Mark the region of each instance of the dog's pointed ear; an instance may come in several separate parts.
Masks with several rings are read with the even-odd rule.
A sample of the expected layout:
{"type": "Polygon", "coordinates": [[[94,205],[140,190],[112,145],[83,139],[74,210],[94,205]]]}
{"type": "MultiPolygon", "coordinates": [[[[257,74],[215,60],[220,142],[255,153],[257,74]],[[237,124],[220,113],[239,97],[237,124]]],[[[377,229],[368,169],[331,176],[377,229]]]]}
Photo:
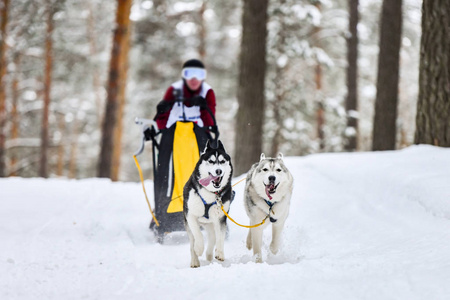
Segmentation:
{"type": "Polygon", "coordinates": [[[277,158],[278,159],[282,160],[283,158],[283,154],[280,152],[279,151],[277,158]]]}
{"type": "Polygon", "coordinates": [[[217,149],[219,149],[225,151],[225,149],[222,142],[219,140],[218,141],[218,145],[217,149]]]}
{"type": "Polygon", "coordinates": [[[262,153],[260,157],[260,161],[264,160],[266,158],[264,153],[262,153]]]}

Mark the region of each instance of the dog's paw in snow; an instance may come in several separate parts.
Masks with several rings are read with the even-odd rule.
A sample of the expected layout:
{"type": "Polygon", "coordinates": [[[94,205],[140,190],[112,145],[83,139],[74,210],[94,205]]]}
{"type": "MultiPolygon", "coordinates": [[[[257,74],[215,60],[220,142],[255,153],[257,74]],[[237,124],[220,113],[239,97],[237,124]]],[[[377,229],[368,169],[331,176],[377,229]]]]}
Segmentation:
{"type": "Polygon", "coordinates": [[[273,242],[270,245],[270,250],[272,254],[277,254],[279,250],[279,248],[277,244],[273,242]]]}
{"type": "Polygon", "coordinates": [[[191,261],[190,267],[192,268],[196,268],[200,267],[200,263],[198,258],[197,257],[193,257],[192,256],[191,261]]]}
{"type": "Polygon", "coordinates": [[[223,251],[216,250],[216,253],[215,258],[220,261],[224,261],[225,259],[223,251]]]}

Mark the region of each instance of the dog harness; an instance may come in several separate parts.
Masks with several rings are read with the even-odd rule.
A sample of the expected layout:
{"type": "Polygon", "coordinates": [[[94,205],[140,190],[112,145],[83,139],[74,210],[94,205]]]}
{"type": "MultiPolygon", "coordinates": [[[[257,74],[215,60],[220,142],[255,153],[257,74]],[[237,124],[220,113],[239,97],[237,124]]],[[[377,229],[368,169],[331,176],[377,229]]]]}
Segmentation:
{"type": "MultiPolygon", "coordinates": [[[[203,216],[204,217],[207,219],[209,219],[209,210],[213,205],[218,204],[218,201],[222,202],[220,200],[227,190],[225,187],[221,192],[214,192],[214,193],[216,196],[216,201],[215,201],[211,203],[207,203],[202,196],[201,196],[196,187],[193,188],[202,201],[205,207],[205,212],[203,216]]],[[[230,205],[233,200],[235,195],[235,191],[232,191],[232,195],[230,201],[230,205]]]]}
{"type": "Polygon", "coordinates": [[[268,215],[271,222],[273,223],[277,221],[277,219],[272,218],[270,215],[271,211],[272,213],[273,207],[275,203],[271,202],[270,201],[263,198],[263,199],[269,207],[269,213],[268,215]]]}

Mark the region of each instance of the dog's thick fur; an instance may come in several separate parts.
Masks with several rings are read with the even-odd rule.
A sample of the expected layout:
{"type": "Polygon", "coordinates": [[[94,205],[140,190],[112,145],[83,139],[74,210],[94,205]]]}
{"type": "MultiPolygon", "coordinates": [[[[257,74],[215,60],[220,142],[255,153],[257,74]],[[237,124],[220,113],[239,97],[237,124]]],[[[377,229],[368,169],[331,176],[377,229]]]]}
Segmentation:
{"type": "Polygon", "coordinates": [[[272,240],[269,248],[274,255],[278,252],[280,245],[280,238],[286,220],[288,216],[291,196],[293,187],[293,178],[291,174],[284,164],[281,152],[276,158],[267,158],[262,154],[259,162],[253,165],[247,174],[244,203],[247,214],[250,219],[250,225],[260,224],[266,217],[267,219],[263,225],[250,229],[247,238],[247,247],[250,251],[253,247],[253,252],[256,257],[256,262],[262,262],[262,258],[261,251],[263,230],[272,222],[272,240]]]}
{"type": "Polygon", "coordinates": [[[208,142],[190,178],[185,185],[183,194],[184,198],[183,212],[184,212],[185,225],[190,241],[191,262],[190,267],[195,268],[200,266],[199,257],[203,254],[204,248],[203,236],[201,231],[201,227],[205,228],[208,235],[208,247],[206,251],[206,257],[208,261],[212,261],[214,247],[216,247],[215,252],[215,258],[220,261],[224,261],[224,242],[226,234],[226,223],[227,219],[220,207],[220,202],[223,203],[224,210],[228,212],[232,198],[232,191],[231,182],[233,170],[230,157],[226,152],[220,140],[217,148],[213,148],[208,142]]]}

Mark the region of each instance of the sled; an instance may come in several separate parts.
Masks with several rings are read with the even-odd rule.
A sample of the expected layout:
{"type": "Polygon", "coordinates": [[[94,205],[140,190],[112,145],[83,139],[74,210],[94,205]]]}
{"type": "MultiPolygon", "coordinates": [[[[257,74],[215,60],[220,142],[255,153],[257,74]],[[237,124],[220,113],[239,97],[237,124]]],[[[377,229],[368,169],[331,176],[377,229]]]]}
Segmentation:
{"type": "MultiPolygon", "coordinates": [[[[185,230],[184,224],[183,207],[183,189],[185,184],[191,175],[200,156],[200,152],[204,149],[208,140],[216,144],[219,136],[215,118],[211,111],[207,108],[208,113],[210,114],[214,122],[214,126],[204,127],[200,127],[194,122],[186,120],[176,122],[170,127],[159,131],[155,120],[136,118],[135,123],[142,126],[142,136],[141,145],[135,156],[139,155],[144,151],[146,141],[152,142],[152,156],[154,185],[154,214],[159,223],[159,227],[153,218],[150,224],[150,228],[154,233],[159,243],[163,243],[165,234],[172,232],[185,230]]],[[[190,99],[179,98],[174,102],[183,102],[190,99]]],[[[155,119],[161,111],[158,109],[155,119]]]]}

